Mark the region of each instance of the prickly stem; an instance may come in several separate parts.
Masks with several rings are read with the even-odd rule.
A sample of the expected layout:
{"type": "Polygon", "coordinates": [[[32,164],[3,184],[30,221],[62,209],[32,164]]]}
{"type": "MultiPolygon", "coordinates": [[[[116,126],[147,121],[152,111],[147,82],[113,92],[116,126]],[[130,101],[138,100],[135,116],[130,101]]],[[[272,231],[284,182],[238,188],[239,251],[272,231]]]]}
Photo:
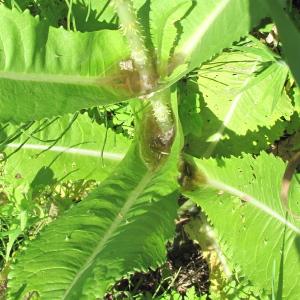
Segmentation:
{"type": "Polygon", "coordinates": [[[112,0],[118,15],[121,28],[128,42],[131,52],[131,58],[135,68],[139,75],[141,93],[145,95],[148,94],[139,104],[143,107],[142,114],[138,117],[137,124],[138,122],[137,133],[139,137],[141,155],[148,167],[154,170],[161,166],[170,153],[176,132],[176,128],[171,103],[171,96],[169,88],[159,92],[151,93],[157,87],[158,77],[150,53],[146,47],[144,38],[142,34],[141,26],[138,21],[136,13],[133,6],[132,0],[112,0]]]}
{"type": "Polygon", "coordinates": [[[134,62],[134,66],[139,73],[140,77],[141,89],[142,94],[146,94],[150,92],[155,87],[156,83],[156,77],[155,70],[151,56],[145,45],[145,43],[141,28],[141,26],[138,21],[136,13],[131,0],[112,0],[113,5],[114,5],[118,15],[122,31],[128,42],[131,49],[131,58],[134,62]]]}

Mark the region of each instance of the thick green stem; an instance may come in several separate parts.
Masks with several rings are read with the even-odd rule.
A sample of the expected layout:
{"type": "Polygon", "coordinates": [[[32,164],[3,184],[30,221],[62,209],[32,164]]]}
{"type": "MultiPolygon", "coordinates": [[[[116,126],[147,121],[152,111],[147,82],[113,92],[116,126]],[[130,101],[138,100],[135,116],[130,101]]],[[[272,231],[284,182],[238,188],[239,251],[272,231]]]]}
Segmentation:
{"type": "Polygon", "coordinates": [[[139,73],[140,79],[141,92],[145,94],[149,93],[155,87],[156,83],[156,78],[155,69],[149,52],[146,48],[144,39],[141,28],[139,23],[131,0],[113,0],[117,13],[119,17],[120,24],[124,34],[129,44],[131,51],[131,59],[133,60],[134,66],[139,73]]]}
{"type": "Polygon", "coordinates": [[[165,160],[169,156],[176,132],[173,112],[172,112],[170,92],[169,88],[159,92],[154,93],[150,95],[149,93],[154,90],[157,84],[157,76],[151,56],[145,45],[145,41],[131,0],[112,0],[118,14],[121,27],[127,40],[131,50],[131,58],[135,68],[139,75],[141,94],[149,94],[148,99],[141,100],[139,109],[141,112],[137,118],[138,127],[137,132],[139,138],[141,155],[147,165],[151,169],[157,169],[165,160]]]}

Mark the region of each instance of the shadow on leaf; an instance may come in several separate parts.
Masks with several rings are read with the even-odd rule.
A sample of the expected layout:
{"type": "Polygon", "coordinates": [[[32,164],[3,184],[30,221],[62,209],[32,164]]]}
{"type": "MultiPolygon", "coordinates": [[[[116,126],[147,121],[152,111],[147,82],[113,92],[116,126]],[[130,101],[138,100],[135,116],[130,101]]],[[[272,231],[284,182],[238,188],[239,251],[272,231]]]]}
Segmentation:
{"type": "Polygon", "coordinates": [[[198,87],[197,83],[190,81],[182,81],[180,85],[180,114],[183,130],[186,134],[186,141],[184,149],[186,153],[199,158],[204,157],[222,157],[239,156],[243,153],[259,154],[260,151],[268,149],[273,142],[282,136],[288,123],[284,120],[278,120],[272,128],[260,127],[258,131],[252,132],[248,131],[244,136],[238,135],[233,131],[225,127],[222,120],[218,119],[214,113],[208,108],[198,87]],[[193,123],[202,123],[202,127],[201,132],[185,128],[194,128],[193,123]],[[197,113],[195,118],[195,113],[198,107],[201,113],[197,113]],[[191,118],[191,113],[194,116],[191,118]]]}

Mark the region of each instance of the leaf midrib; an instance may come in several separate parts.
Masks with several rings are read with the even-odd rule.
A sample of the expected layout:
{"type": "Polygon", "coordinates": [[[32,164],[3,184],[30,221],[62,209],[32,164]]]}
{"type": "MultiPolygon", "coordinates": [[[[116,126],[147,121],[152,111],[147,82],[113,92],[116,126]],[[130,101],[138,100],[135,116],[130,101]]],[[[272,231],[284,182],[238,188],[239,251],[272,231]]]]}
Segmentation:
{"type": "Polygon", "coordinates": [[[29,82],[62,83],[68,84],[87,85],[97,85],[101,83],[101,77],[92,76],[86,75],[81,75],[53,74],[37,73],[15,72],[0,71],[0,79],[6,79],[25,82],[29,82]]]}
{"type": "Polygon", "coordinates": [[[210,27],[224,10],[225,10],[227,6],[231,1],[232,0],[222,0],[221,2],[216,5],[215,9],[213,9],[211,13],[207,16],[203,22],[201,22],[194,32],[193,32],[191,36],[182,46],[179,50],[178,52],[184,54],[184,56],[189,56],[196,47],[204,35],[210,27]]]}
{"type": "Polygon", "coordinates": [[[134,190],[130,193],[125,201],[123,206],[120,211],[115,217],[115,218],[101,240],[99,242],[92,254],[88,258],[85,263],[77,273],[72,282],[71,282],[69,287],[63,295],[62,299],[68,299],[68,297],[77,283],[84,274],[90,267],[93,263],[98,255],[100,254],[108,240],[113,236],[116,230],[120,224],[124,219],[130,209],[141,194],[144,190],[153,177],[154,173],[148,170],[145,174],[141,179],[134,190]]]}
{"type": "Polygon", "coordinates": [[[275,220],[276,220],[282,224],[282,226],[286,226],[292,233],[300,235],[300,228],[290,222],[276,211],[270,207],[262,201],[247,193],[231,185],[221,181],[208,177],[206,182],[206,186],[216,189],[216,190],[225,192],[230,195],[234,196],[250,204],[261,212],[265,214],[275,220]]]}
{"type": "Polygon", "coordinates": [[[65,153],[75,155],[83,156],[104,158],[112,160],[120,161],[124,158],[124,154],[120,153],[116,153],[112,152],[104,151],[103,152],[89,149],[78,148],[74,147],[54,146],[53,145],[50,149],[48,145],[34,144],[24,144],[24,145],[20,143],[11,143],[6,146],[6,148],[19,149],[17,148],[22,147],[21,150],[26,149],[26,150],[39,151],[48,151],[52,152],[65,153]]]}

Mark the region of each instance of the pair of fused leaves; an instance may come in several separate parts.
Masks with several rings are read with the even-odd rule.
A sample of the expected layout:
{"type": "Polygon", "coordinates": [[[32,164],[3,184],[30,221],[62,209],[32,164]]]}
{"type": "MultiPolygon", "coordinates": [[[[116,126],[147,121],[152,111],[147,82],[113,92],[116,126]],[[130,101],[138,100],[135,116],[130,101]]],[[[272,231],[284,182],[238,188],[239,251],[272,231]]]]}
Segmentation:
{"type": "MultiPolygon", "coordinates": [[[[300,291],[299,286],[300,278],[299,274],[300,262],[300,221],[285,221],[286,213],[285,209],[281,207],[279,192],[282,177],[285,170],[285,165],[282,160],[271,155],[262,154],[254,159],[250,154],[239,158],[196,160],[196,164],[203,177],[202,183],[196,191],[186,193],[191,199],[203,208],[218,234],[223,251],[233,268],[238,267],[255,285],[264,289],[271,293],[272,281],[276,282],[274,293],[280,299],[299,299],[300,291]],[[253,199],[260,203],[260,207],[256,203],[253,199]]],[[[299,213],[299,185],[296,179],[292,182],[290,194],[290,203],[293,210],[299,213]]]]}
{"type": "MultiPolygon", "coordinates": [[[[222,248],[232,267],[238,267],[257,286],[271,293],[272,279],[276,285],[273,291],[279,299],[298,299],[300,291],[298,287],[300,278],[290,276],[299,270],[299,222],[285,223],[285,209],[281,207],[279,194],[281,181],[285,170],[285,165],[280,159],[264,153],[255,158],[242,152],[257,153],[262,149],[266,149],[268,144],[281,136],[286,126],[279,118],[289,120],[292,113],[298,110],[298,103],[294,108],[285,91],[285,84],[288,74],[287,66],[258,42],[246,41],[222,54],[210,62],[202,66],[196,76],[180,84],[180,98],[181,102],[180,113],[186,139],[185,150],[195,156],[200,157],[204,155],[228,156],[231,158],[223,159],[196,160],[197,164],[202,176],[198,177],[202,180],[198,190],[186,194],[204,210],[218,234],[222,248]],[[257,207],[245,202],[250,196],[259,202],[257,207]],[[241,158],[230,157],[233,154],[242,156],[241,158]],[[202,124],[201,130],[197,129],[202,124]]],[[[294,211],[299,211],[298,194],[298,181],[294,180],[289,200],[294,211]]]]}
{"type": "MultiPolygon", "coordinates": [[[[0,121],[11,121],[17,123],[74,112],[79,109],[121,101],[138,95],[140,91],[139,83],[139,76],[134,69],[128,68],[126,63],[130,58],[130,51],[121,31],[105,29],[91,32],[73,32],[58,28],[50,27],[48,21],[32,17],[27,10],[21,13],[15,9],[11,10],[0,4],[0,14],[2,25],[0,31],[0,87],[1,93],[0,104],[1,112],[0,121]]],[[[170,78],[164,80],[164,84],[170,84],[217,53],[248,32],[264,16],[263,12],[257,11],[251,18],[251,8],[255,1],[243,0],[233,0],[211,1],[208,5],[206,1],[195,2],[186,0],[179,3],[172,1],[163,4],[157,0],[153,0],[149,5],[143,1],[134,1],[146,35],[149,41],[151,31],[153,48],[158,50],[155,56],[159,57],[158,68],[164,74],[171,53],[175,53],[168,66],[170,78]],[[157,13],[162,5],[169,8],[163,15],[157,13]],[[239,20],[237,27],[234,19],[239,20]],[[182,62],[186,64],[181,67],[182,62]],[[177,70],[172,73],[173,68],[177,70]]],[[[94,11],[100,14],[100,8],[93,6],[94,11]]]]}
{"type": "Polygon", "coordinates": [[[150,267],[155,268],[164,261],[166,253],[165,242],[172,237],[174,229],[174,221],[177,211],[176,199],[179,195],[177,184],[177,163],[180,147],[180,135],[177,136],[170,153],[165,157],[164,162],[155,168],[149,168],[149,161],[145,162],[139,143],[135,141],[128,152],[124,160],[112,171],[110,176],[93,192],[89,196],[47,227],[36,239],[30,243],[28,249],[19,255],[9,274],[9,298],[14,299],[19,299],[31,293],[36,294],[42,299],[93,299],[103,297],[108,288],[118,279],[135,270],[145,270],[150,267]]]}
{"type": "Polygon", "coordinates": [[[42,299],[92,299],[103,296],[109,286],[117,279],[135,269],[144,270],[148,267],[155,267],[163,262],[165,255],[165,241],[172,236],[174,228],[173,224],[177,209],[174,201],[178,195],[176,191],[176,159],[172,158],[159,173],[154,173],[147,168],[139,157],[138,145],[134,145],[125,159],[107,180],[102,183],[97,190],[58,220],[51,224],[46,229],[17,260],[10,273],[10,298],[15,299],[35,290],[42,299]]]}
{"type": "Polygon", "coordinates": [[[35,241],[31,242],[28,249],[18,257],[17,263],[13,265],[9,277],[9,299],[20,299],[30,292],[36,291],[41,299],[93,299],[103,297],[108,287],[121,277],[134,270],[145,270],[149,267],[155,268],[165,260],[165,242],[172,237],[174,228],[174,220],[177,208],[175,202],[178,195],[176,191],[176,160],[173,156],[158,173],[150,171],[144,164],[140,157],[138,147],[135,143],[122,163],[115,169],[110,177],[85,199],[47,227],[35,241]]]}

